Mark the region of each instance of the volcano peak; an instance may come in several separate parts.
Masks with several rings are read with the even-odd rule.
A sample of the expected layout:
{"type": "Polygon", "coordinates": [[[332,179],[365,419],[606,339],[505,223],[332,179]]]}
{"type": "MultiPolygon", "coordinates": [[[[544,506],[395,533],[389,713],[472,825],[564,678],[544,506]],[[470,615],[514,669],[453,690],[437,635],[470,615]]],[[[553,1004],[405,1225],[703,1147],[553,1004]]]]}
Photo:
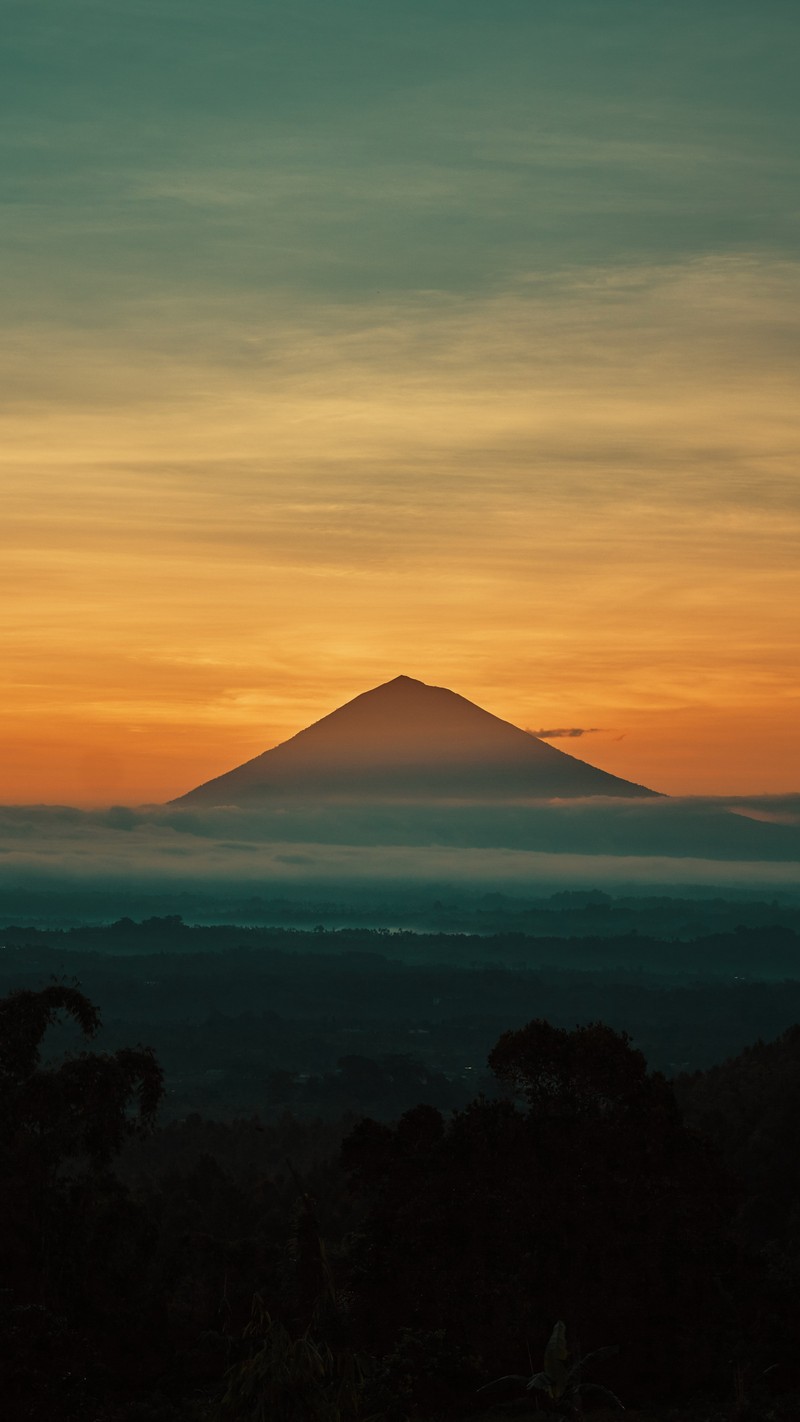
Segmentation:
{"type": "Polygon", "coordinates": [[[254,805],[326,799],[413,801],[514,801],[598,795],[638,796],[655,794],[559,750],[453,691],[401,674],[353,698],[283,743],[182,796],[176,803],[205,803],[209,805],[254,805]]]}
{"type": "Polygon", "coordinates": [[[250,805],[326,799],[503,801],[536,798],[599,796],[651,796],[654,792],[612,775],[575,758],[490,713],[455,692],[402,674],[353,698],[285,742],[188,793],[175,803],[235,804],[250,805]]]}

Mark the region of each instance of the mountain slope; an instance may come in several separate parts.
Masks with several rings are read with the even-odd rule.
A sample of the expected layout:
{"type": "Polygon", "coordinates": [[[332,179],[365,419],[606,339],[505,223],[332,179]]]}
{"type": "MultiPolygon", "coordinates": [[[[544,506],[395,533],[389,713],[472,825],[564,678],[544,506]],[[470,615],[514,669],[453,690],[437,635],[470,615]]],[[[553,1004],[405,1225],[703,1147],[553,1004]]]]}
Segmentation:
{"type": "Polygon", "coordinates": [[[183,805],[254,805],[323,798],[417,800],[482,800],[598,796],[650,797],[658,793],[592,767],[484,710],[454,692],[402,676],[362,694],[278,746],[192,790],[172,803],[183,805]]]}

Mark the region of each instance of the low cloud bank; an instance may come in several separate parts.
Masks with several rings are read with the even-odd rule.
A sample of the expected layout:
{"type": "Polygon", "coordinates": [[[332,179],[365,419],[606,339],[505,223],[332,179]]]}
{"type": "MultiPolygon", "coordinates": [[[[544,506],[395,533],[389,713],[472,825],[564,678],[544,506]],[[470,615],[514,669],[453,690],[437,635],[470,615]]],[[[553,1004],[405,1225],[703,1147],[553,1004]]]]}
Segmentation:
{"type": "Polygon", "coordinates": [[[398,881],[533,885],[665,886],[674,884],[797,889],[800,848],[800,795],[729,799],[584,800],[507,805],[331,804],[260,810],[113,807],[95,812],[55,806],[0,807],[0,918],[7,917],[18,893],[73,885],[105,892],[250,892],[311,884],[339,886],[398,881]]]}

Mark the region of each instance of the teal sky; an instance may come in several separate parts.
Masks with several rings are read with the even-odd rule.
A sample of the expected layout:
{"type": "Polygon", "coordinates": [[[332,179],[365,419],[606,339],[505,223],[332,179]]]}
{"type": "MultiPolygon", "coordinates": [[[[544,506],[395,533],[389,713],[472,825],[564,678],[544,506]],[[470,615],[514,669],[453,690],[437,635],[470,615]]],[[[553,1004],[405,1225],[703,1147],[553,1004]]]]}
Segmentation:
{"type": "Polygon", "coordinates": [[[788,0],[394,0],[0,0],[3,40],[0,76],[0,292],[4,316],[0,416],[9,552],[0,575],[0,640],[10,688],[0,720],[20,775],[0,796],[37,796],[78,795],[93,749],[135,734],[141,754],[124,785],[112,750],[83,797],[174,794],[285,737],[367,687],[401,673],[448,685],[520,725],[600,727],[591,751],[608,771],[679,792],[788,790],[800,783],[797,741],[800,288],[798,284],[800,7],[788,0]]]}
{"type": "Polygon", "coordinates": [[[663,261],[712,253],[795,252],[798,232],[796,63],[800,17],[793,3],[665,3],[563,0],[403,0],[326,0],[120,3],[116,0],[4,0],[3,161],[5,306],[31,319],[57,307],[76,320],[105,322],[129,302],[161,296],[232,300],[277,291],[304,301],[372,299],[376,293],[493,291],[567,265],[663,261]]]}

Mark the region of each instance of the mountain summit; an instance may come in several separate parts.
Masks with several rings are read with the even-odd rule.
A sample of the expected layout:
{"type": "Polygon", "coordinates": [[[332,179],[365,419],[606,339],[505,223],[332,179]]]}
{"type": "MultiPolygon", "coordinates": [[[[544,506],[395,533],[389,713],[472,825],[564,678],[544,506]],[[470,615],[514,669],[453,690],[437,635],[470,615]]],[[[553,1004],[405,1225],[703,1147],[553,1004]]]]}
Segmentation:
{"type": "Polygon", "coordinates": [[[404,676],[400,676],[360,695],[281,744],[234,769],[199,786],[172,803],[252,807],[318,799],[436,801],[501,801],[539,798],[599,796],[642,797],[658,793],[591,766],[486,711],[456,693],[404,676]]]}

